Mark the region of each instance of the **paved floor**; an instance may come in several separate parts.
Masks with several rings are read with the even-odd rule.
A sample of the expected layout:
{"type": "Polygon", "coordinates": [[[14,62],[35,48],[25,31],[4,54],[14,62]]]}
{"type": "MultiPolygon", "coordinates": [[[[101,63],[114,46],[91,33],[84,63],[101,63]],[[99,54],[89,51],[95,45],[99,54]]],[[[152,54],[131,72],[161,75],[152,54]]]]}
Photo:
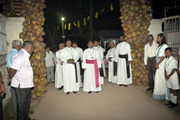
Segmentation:
{"type": "Polygon", "coordinates": [[[180,115],[174,112],[158,101],[153,99],[149,96],[144,93],[146,87],[141,86],[141,87],[131,85],[127,87],[118,86],[112,83],[108,83],[106,77],[105,83],[102,87],[102,91],[98,93],[92,93],[90,94],[83,92],[82,87],[77,94],[73,94],[67,95],[62,91],[64,90],[59,91],[54,87],[54,83],[52,83],[46,87],[49,89],[46,95],[42,100],[40,104],[31,117],[37,120],[180,120],[180,115]]]}

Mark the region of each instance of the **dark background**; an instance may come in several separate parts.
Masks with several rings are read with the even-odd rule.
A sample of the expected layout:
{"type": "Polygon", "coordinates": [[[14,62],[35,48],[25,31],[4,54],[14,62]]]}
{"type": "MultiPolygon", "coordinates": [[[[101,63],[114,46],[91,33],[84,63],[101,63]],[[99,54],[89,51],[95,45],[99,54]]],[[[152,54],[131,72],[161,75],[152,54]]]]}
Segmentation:
{"type": "MultiPolygon", "coordinates": [[[[65,34],[66,38],[70,38],[73,40],[77,40],[80,47],[85,48],[86,48],[87,41],[90,39],[90,31],[89,33],[90,26],[90,22],[86,20],[86,26],[83,25],[83,20],[86,16],[86,19],[90,14],[90,0],[46,0],[46,6],[48,6],[44,9],[45,13],[45,17],[46,19],[44,27],[46,34],[44,37],[44,42],[50,47],[57,47],[60,42],[63,42],[62,37],[62,28],[61,17],[64,17],[65,19],[64,23],[66,24],[71,23],[71,30],[65,30],[65,34]],[[75,27],[72,22],[76,22],[76,25],[78,20],[80,21],[80,28],[75,27]],[[59,30],[57,30],[57,26],[59,26],[59,30]]],[[[93,38],[96,39],[98,35],[98,31],[101,30],[122,30],[121,23],[120,18],[119,20],[120,13],[119,8],[120,10],[119,0],[92,0],[93,18],[93,38]],[[98,19],[94,18],[96,12],[99,12],[98,19]],[[113,4],[114,11],[110,11],[110,5],[113,4]],[[101,10],[105,7],[105,11],[101,13],[100,10],[101,10]]],[[[175,7],[175,1],[176,1],[176,5],[180,5],[180,0],[153,0],[151,3],[152,3],[153,14],[153,19],[160,19],[164,17],[164,7],[166,6],[171,7],[175,7]]],[[[180,15],[180,9],[169,9],[168,13],[167,11],[167,16],[180,15]]],[[[2,4],[0,7],[0,11],[2,12],[2,4]]]]}

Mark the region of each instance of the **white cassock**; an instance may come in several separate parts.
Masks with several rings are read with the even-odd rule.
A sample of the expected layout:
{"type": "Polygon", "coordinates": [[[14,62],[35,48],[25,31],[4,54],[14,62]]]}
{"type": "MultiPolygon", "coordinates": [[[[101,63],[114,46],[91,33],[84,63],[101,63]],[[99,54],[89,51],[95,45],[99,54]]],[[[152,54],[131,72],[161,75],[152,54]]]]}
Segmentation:
{"type": "Polygon", "coordinates": [[[104,76],[103,78],[100,74],[100,84],[104,84],[104,80],[105,74],[104,75],[103,65],[104,61],[103,60],[104,56],[103,53],[103,49],[102,48],[97,46],[96,48],[95,46],[93,47],[97,52],[98,50],[98,53],[100,60],[101,67],[103,71],[104,76]]]}
{"type": "Polygon", "coordinates": [[[83,54],[83,59],[82,68],[83,68],[87,69],[84,72],[84,82],[83,91],[87,92],[92,91],[101,91],[101,85],[99,80],[99,87],[96,87],[95,71],[95,66],[94,64],[90,64],[86,63],[86,60],[97,60],[98,68],[102,67],[101,66],[99,57],[98,52],[97,50],[96,52],[96,50],[92,48],[92,49],[89,48],[85,50],[83,54]]]}
{"type": "Polygon", "coordinates": [[[78,83],[76,79],[76,75],[75,64],[67,63],[67,60],[72,59],[76,60],[73,62],[76,63],[78,61],[79,57],[78,53],[77,52],[74,48],[70,47],[69,49],[69,47],[65,47],[62,51],[60,55],[61,60],[63,61],[63,76],[64,88],[64,92],[66,93],[68,92],[79,91],[79,87],[78,83]]]}
{"type": "Polygon", "coordinates": [[[62,62],[60,58],[60,57],[62,50],[60,50],[56,52],[56,65],[55,78],[55,88],[59,88],[63,86],[63,65],[61,65],[61,61],[62,62]]]}
{"type": "Polygon", "coordinates": [[[128,85],[132,83],[132,79],[131,64],[128,66],[127,67],[127,62],[130,61],[132,61],[131,53],[131,49],[129,44],[126,42],[121,42],[117,45],[115,55],[115,62],[118,62],[117,73],[117,84],[119,84],[128,85]]]}
{"type": "Polygon", "coordinates": [[[78,48],[73,48],[78,52],[79,58],[77,63],[76,61],[77,69],[78,81],[79,87],[82,87],[82,83],[81,74],[81,65],[80,65],[83,59],[83,50],[81,48],[77,47],[78,48]]]}
{"type": "Polygon", "coordinates": [[[109,51],[108,49],[108,52],[106,56],[106,60],[108,61],[108,72],[109,73],[108,77],[108,81],[113,83],[117,83],[117,75],[114,75],[114,71],[115,73],[114,68],[114,63],[115,65],[117,64],[113,62],[115,62],[115,49],[116,51],[115,46],[113,49],[112,47],[109,51]],[[111,61],[109,61],[108,60],[110,57],[111,61]]]}
{"type": "Polygon", "coordinates": [[[104,55],[105,49],[103,47],[99,46],[97,47],[100,48],[101,48],[103,53],[102,52],[103,57],[102,55],[103,60],[102,58],[102,63],[103,69],[104,77],[106,77],[106,73],[104,61],[104,55]]]}

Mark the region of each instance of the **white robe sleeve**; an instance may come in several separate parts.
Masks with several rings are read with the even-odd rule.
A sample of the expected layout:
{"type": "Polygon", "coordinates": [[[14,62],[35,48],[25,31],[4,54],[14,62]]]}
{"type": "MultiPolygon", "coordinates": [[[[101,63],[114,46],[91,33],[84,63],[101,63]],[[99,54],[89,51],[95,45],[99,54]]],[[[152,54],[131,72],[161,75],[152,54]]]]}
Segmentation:
{"type": "Polygon", "coordinates": [[[76,63],[79,59],[80,57],[77,51],[74,49],[73,51],[73,55],[74,63],[76,63]]]}
{"type": "Polygon", "coordinates": [[[82,68],[86,68],[86,51],[84,51],[82,62],[82,68]]]}
{"type": "Polygon", "coordinates": [[[108,63],[109,61],[108,60],[110,52],[110,51],[109,49],[107,54],[106,55],[106,59],[108,63]]]}
{"type": "Polygon", "coordinates": [[[145,44],[144,51],[144,64],[147,65],[147,46],[145,44]]]}
{"type": "Polygon", "coordinates": [[[61,61],[60,60],[60,56],[59,52],[60,51],[56,52],[56,61],[59,65],[61,61]]]}
{"type": "MultiPolygon", "coordinates": [[[[110,60],[115,61],[115,56],[110,60]]],[[[111,52],[114,52],[114,56],[115,54],[116,49],[115,49],[111,52]]]]}
{"type": "Polygon", "coordinates": [[[119,45],[117,45],[115,52],[115,62],[118,62],[118,56],[119,58],[118,53],[119,45]]]}
{"type": "Polygon", "coordinates": [[[127,45],[128,57],[128,61],[132,61],[131,53],[131,49],[129,44],[127,45]]]}
{"type": "Polygon", "coordinates": [[[83,50],[81,48],[81,57],[80,55],[82,61],[83,59],[83,50]]]}
{"type": "Polygon", "coordinates": [[[67,63],[66,53],[65,49],[63,49],[60,55],[61,60],[65,63],[67,63]]]}
{"type": "Polygon", "coordinates": [[[96,54],[97,58],[98,68],[101,68],[101,60],[97,51],[96,54]]]}

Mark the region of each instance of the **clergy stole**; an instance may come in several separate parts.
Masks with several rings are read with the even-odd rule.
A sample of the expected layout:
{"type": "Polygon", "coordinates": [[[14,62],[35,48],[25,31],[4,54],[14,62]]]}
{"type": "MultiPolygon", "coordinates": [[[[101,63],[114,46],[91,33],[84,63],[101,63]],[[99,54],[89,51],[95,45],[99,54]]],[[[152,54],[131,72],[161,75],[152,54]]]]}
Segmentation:
{"type": "Polygon", "coordinates": [[[96,87],[97,87],[101,86],[99,84],[99,74],[98,67],[97,60],[87,60],[86,58],[86,63],[89,64],[94,64],[95,72],[95,77],[96,83],[96,87]]]}
{"type": "Polygon", "coordinates": [[[103,65],[101,63],[100,75],[102,77],[104,77],[105,76],[103,70],[103,65]]]}
{"type": "Polygon", "coordinates": [[[78,83],[78,79],[77,72],[77,68],[76,63],[68,63],[73,65],[74,64],[75,71],[76,79],[76,83],[78,83]]]}
{"type": "Polygon", "coordinates": [[[79,58],[77,62],[79,62],[80,70],[80,74],[83,75],[82,65],[81,58],[79,58]]]}
{"type": "Polygon", "coordinates": [[[119,54],[119,58],[124,58],[126,61],[126,68],[127,72],[126,70],[127,74],[127,78],[130,78],[130,67],[131,66],[127,65],[128,61],[128,54],[122,55],[119,54]]]}
{"type": "MultiPolygon", "coordinates": [[[[117,76],[117,68],[116,63],[117,62],[113,61],[113,75],[116,76],[117,76]]],[[[112,57],[109,57],[109,59],[112,59],[112,57]]]]}

